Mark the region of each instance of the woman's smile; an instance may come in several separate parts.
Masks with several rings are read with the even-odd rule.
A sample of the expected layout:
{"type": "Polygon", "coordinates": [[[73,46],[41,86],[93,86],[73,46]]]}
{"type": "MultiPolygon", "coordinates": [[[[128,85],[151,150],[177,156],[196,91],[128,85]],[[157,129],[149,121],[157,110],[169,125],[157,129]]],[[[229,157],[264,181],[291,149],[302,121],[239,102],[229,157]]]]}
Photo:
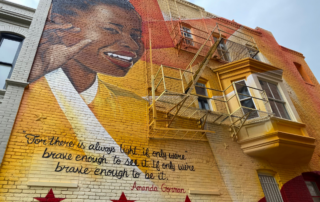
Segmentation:
{"type": "Polygon", "coordinates": [[[130,68],[133,64],[133,59],[137,57],[137,55],[138,54],[127,51],[118,51],[114,52],[102,52],[102,56],[111,62],[115,65],[125,68],[130,68]]]}

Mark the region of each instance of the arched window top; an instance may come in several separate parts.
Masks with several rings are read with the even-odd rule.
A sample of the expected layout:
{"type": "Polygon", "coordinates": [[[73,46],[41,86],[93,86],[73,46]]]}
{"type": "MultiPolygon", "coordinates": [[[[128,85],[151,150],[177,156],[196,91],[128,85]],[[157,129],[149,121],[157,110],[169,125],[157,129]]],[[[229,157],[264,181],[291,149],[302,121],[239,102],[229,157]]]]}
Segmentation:
{"type": "Polygon", "coordinates": [[[13,32],[8,30],[3,30],[1,31],[0,32],[0,38],[2,34],[3,35],[9,35],[17,37],[21,39],[22,40],[24,40],[26,37],[26,33],[22,31],[13,32]]]}

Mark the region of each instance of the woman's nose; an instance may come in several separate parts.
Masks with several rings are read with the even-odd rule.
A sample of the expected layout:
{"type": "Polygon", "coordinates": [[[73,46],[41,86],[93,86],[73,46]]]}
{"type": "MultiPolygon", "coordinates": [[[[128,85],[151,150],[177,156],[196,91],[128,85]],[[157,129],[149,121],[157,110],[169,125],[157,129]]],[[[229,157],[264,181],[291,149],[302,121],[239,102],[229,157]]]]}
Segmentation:
{"type": "Polygon", "coordinates": [[[121,41],[120,40],[120,45],[124,47],[131,49],[129,50],[133,50],[135,51],[139,49],[139,45],[137,43],[130,35],[125,35],[121,41]]]}

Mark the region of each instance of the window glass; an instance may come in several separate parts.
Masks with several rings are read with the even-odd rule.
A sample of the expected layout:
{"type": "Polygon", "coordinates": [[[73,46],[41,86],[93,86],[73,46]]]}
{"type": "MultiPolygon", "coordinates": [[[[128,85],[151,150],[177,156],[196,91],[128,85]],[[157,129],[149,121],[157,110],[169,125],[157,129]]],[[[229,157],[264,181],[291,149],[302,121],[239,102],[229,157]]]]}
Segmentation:
{"type": "Polygon", "coordinates": [[[273,96],[269,87],[267,83],[268,82],[260,81],[262,80],[259,81],[263,90],[265,90],[266,94],[267,94],[268,98],[273,98],[273,96]]]}
{"type": "Polygon", "coordinates": [[[282,97],[278,88],[277,85],[269,82],[259,80],[260,83],[263,90],[265,90],[266,93],[268,98],[269,98],[269,102],[273,112],[274,113],[276,117],[287,119],[291,120],[290,119],[290,117],[287,111],[285,104],[286,104],[282,97]]]}
{"type": "Polygon", "coordinates": [[[201,83],[196,83],[196,88],[195,86],[196,92],[198,95],[208,96],[207,93],[206,87],[205,84],[201,83]],[[200,86],[202,87],[197,87],[200,86]]]}
{"type": "Polygon", "coordinates": [[[314,181],[305,181],[306,184],[310,194],[312,197],[314,202],[320,202],[320,192],[316,182],[314,181]]]}
{"type": "Polygon", "coordinates": [[[282,118],[289,119],[290,119],[290,118],[287,111],[285,107],[285,104],[284,103],[276,102],[277,107],[282,118]]]}
{"type": "Polygon", "coordinates": [[[251,96],[249,89],[246,85],[245,81],[242,80],[235,83],[235,87],[237,91],[240,101],[244,115],[250,112],[250,114],[248,117],[248,119],[256,118],[260,116],[259,115],[257,111],[252,97],[251,96]],[[251,110],[252,109],[254,110],[251,110]]]}
{"type": "Polygon", "coordinates": [[[23,39],[21,37],[9,34],[2,33],[1,35],[0,33],[0,89],[5,88],[5,82],[10,76],[14,66],[15,60],[20,48],[21,43],[23,39]]]}
{"type": "Polygon", "coordinates": [[[250,94],[248,88],[246,87],[246,83],[244,81],[240,81],[240,82],[235,83],[237,91],[239,94],[240,99],[244,99],[249,98],[250,94]]]}
{"type": "Polygon", "coordinates": [[[227,43],[226,45],[227,41],[226,40],[222,40],[219,45],[218,50],[218,52],[222,58],[224,60],[228,62],[230,61],[229,52],[228,54],[227,43]]]}
{"type": "Polygon", "coordinates": [[[10,73],[11,69],[11,66],[9,65],[0,64],[0,89],[4,88],[5,82],[5,81],[8,77],[10,73]]]}
{"type": "Polygon", "coordinates": [[[190,38],[192,38],[191,31],[189,28],[184,27],[183,26],[181,31],[183,36],[190,38]]]}
{"type": "Polygon", "coordinates": [[[277,85],[270,83],[268,83],[274,99],[282,100],[282,99],[278,90],[277,85]]]}
{"type": "Polygon", "coordinates": [[[315,182],[311,181],[305,181],[306,184],[311,195],[312,196],[320,196],[320,193],[318,188],[315,182]]]}
{"type": "Polygon", "coordinates": [[[283,200],[280,192],[279,187],[276,181],[273,176],[263,175],[264,174],[259,174],[259,179],[267,202],[283,202],[283,200]]]}
{"type": "Polygon", "coordinates": [[[255,109],[255,106],[252,99],[246,99],[248,100],[241,101],[242,106],[245,106],[246,107],[255,109]]]}
{"type": "Polygon", "coordinates": [[[9,39],[4,38],[2,41],[0,48],[0,62],[7,63],[8,63],[12,64],[14,60],[20,45],[20,42],[11,40],[9,39]]]}
{"type": "Polygon", "coordinates": [[[201,109],[206,110],[210,110],[210,109],[207,99],[199,98],[198,101],[200,110],[201,109]]]}
{"type": "Polygon", "coordinates": [[[271,100],[269,100],[271,108],[272,108],[272,110],[276,117],[281,117],[280,114],[280,113],[276,105],[276,102],[271,100]]]}

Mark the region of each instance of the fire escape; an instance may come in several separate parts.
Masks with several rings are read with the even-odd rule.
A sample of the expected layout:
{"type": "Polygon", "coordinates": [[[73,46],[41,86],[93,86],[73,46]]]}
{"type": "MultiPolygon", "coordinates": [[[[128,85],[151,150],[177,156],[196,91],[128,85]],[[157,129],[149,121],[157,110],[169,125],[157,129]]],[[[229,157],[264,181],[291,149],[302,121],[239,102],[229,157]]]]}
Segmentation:
{"type": "Polygon", "coordinates": [[[268,98],[265,91],[239,83],[233,82],[230,86],[225,89],[217,89],[209,88],[199,85],[198,81],[206,68],[210,60],[215,60],[225,63],[232,62],[246,58],[255,58],[259,52],[253,39],[251,36],[241,37],[237,30],[231,34],[226,31],[234,29],[217,23],[215,27],[210,33],[193,27],[180,21],[176,21],[170,34],[179,54],[181,50],[191,52],[195,54],[189,65],[184,69],[180,69],[163,65],[155,71],[151,73],[151,81],[152,89],[150,93],[149,120],[149,138],[156,139],[177,139],[207,141],[206,133],[214,133],[215,124],[228,126],[230,128],[231,136],[234,140],[237,140],[237,135],[242,127],[248,120],[252,122],[267,117],[271,114],[271,109],[268,98]],[[199,108],[199,99],[203,98],[209,101],[212,109],[203,109],[199,108]],[[255,103],[260,103],[261,108],[255,108],[247,107],[242,103],[250,99],[255,103]],[[198,93],[199,89],[203,89],[211,92],[212,97],[205,96],[198,93]],[[200,57],[203,58],[201,63],[195,65],[195,61],[200,57]],[[193,34],[190,30],[197,30],[197,34],[193,34]],[[229,36],[228,39],[223,36],[229,36]]]}

